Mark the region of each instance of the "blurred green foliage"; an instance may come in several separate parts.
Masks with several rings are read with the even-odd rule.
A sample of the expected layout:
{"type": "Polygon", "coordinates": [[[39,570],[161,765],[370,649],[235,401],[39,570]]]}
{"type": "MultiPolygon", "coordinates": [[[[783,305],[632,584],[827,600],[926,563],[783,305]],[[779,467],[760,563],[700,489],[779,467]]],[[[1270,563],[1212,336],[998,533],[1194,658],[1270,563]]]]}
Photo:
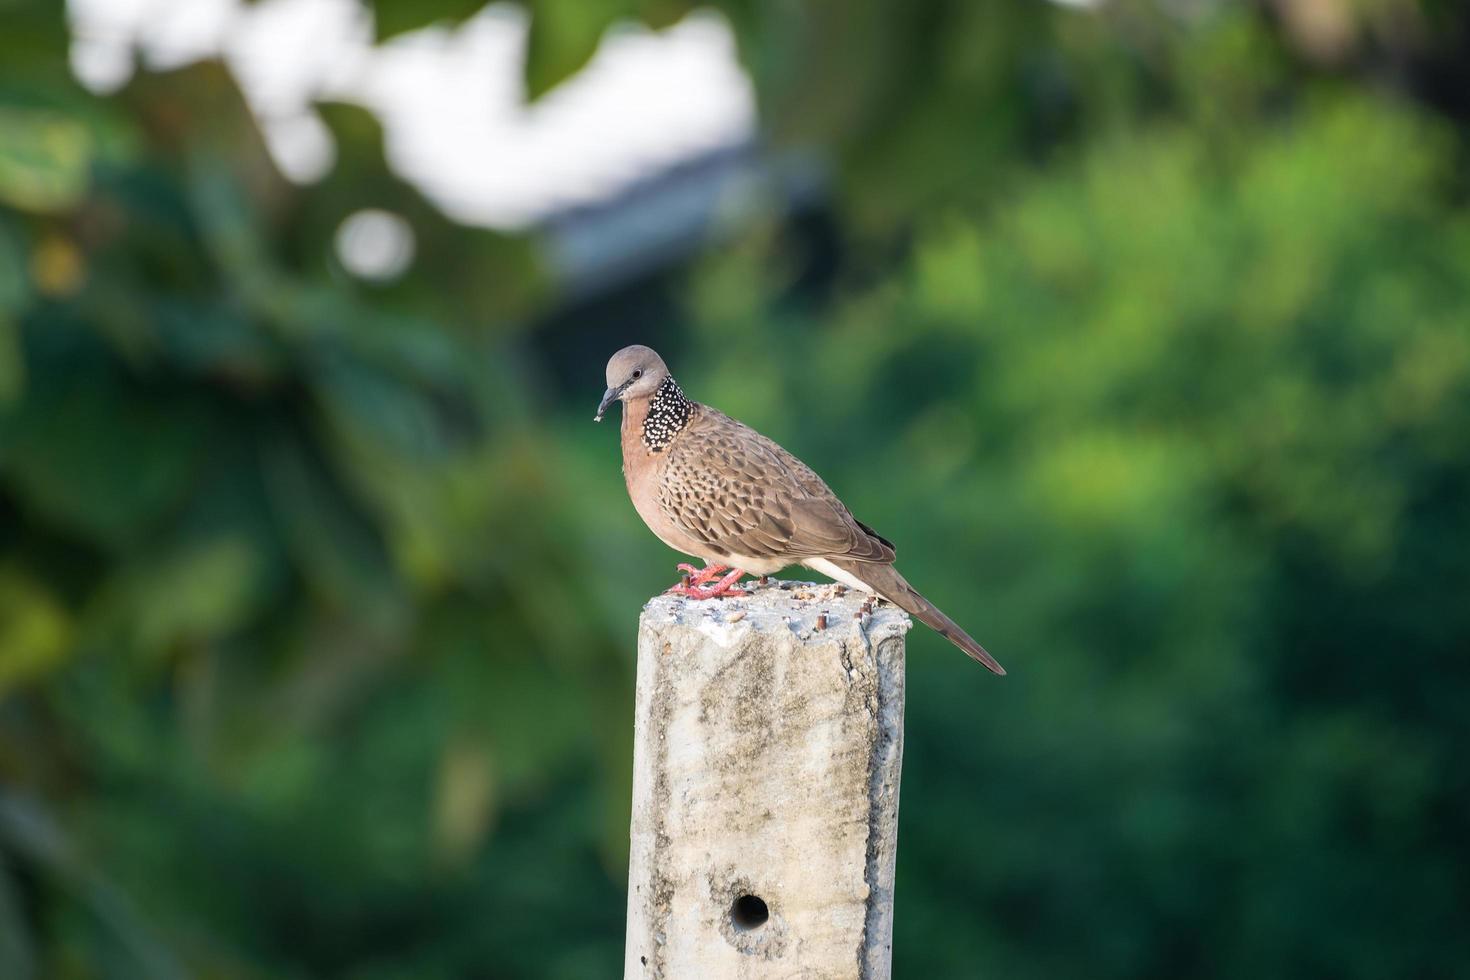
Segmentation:
{"type": "MultiPolygon", "coordinates": [[[[663,348],[689,391],[760,427],[815,464],[863,518],[899,542],[904,571],[996,652],[1013,674],[996,682],[932,635],[912,638],[895,958],[897,977],[1449,977],[1470,975],[1470,602],[1470,208],[1465,204],[1467,19],[1455,5],[1400,0],[1158,5],[1120,0],[1086,12],[1036,3],[724,3],[757,85],[769,153],[815,155],[829,168],[831,201],[802,221],[760,211],[736,238],[663,278],[569,310],[538,263],[535,242],[455,226],[386,170],[376,121],[357,107],[325,106],[339,164],[320,185],[293,188],[274,171],[228,75],[212,64],[137,79],[115,97],[90,96],[68,77],[63,10],[48,0],[3,0],[0,39],[0,977],[608,977],[621,957],[634,620],[639,603],[670,580],[672,556],[644,531],[623,496],[613,432],[588,424],[606,354],[634,339],[663,348]],[[384,287],[356,282],[335,263],[331,237],[347,214],[387,207],[412,223],[419,257],[407,277],[384,287]]],[[[689,3],[534,3],[527,90],[540,94],[581,66],[614,18],[677,21],[689,3]]],[[[380,36],[474,13],[476,2],[377,2],[380,36]]]]}

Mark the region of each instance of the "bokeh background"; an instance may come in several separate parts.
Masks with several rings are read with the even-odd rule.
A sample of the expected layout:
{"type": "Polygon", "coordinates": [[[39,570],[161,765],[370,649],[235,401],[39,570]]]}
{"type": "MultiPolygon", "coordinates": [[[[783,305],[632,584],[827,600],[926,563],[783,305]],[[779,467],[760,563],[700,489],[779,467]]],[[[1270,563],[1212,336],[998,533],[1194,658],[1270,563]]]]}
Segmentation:
{"type": "Polygon", "coordinates": [[[623,492],[614,426],[590,424],[608,354],[633,340],[659,347],[691,394],[757,426],[811,462],[865,520],[899,543],[901,568],[1012,670],[996,680],[926,630],[912,633],[894,962],[898,978],[1440,978],[1470,975],[1470,16],[1452,0],[1102,0],[907,0],[551,0],[484,7],[476,0],[0,1],[0,978],[598,978],[616,976],[622,947],[635,617],[678,560],[641,527],[623,492]]]}

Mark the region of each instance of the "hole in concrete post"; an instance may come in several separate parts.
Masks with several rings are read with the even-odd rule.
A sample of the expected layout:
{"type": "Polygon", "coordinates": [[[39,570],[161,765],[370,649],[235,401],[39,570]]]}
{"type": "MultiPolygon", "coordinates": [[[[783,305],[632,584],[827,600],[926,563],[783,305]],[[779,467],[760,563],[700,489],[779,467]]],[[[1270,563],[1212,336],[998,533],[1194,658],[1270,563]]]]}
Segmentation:
{"type": "Polygon", "coordinates": [[[737,931],[745,932],[758,929],[769,920],[769,910],[765,901],[755,895],[745,894],[736,898],[730,909],[730,919],[733,926],[737,931]]]}

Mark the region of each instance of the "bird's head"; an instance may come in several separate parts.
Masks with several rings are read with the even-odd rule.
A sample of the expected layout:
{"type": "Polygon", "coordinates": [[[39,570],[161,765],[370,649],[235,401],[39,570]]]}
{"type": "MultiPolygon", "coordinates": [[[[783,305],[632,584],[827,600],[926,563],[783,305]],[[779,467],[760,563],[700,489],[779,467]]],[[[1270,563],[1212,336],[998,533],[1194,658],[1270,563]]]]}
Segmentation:
{"type": "Polygon", "coordinates": [[[599,421],[613,402],[653,396],[668,375],[668,369],[659,355],[651,348],[641,345],[631,345],[615,353],[608,363],[606,371],[607,388],[598,407],[594,420],[599,421]]]}

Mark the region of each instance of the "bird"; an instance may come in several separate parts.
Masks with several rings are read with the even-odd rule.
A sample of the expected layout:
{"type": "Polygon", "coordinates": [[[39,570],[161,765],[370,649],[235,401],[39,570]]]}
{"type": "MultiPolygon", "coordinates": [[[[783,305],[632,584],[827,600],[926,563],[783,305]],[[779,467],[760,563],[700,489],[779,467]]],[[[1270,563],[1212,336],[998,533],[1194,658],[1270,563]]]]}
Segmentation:
{"type": "Polygon", "coordinates": [[[979,643],[909,584],[894,566],[895,545],[858,519],[811,468],[772,440],[714,408],[688,398],[655,350],[635,343],[616,352],[606,365],[606,387],[593,420],[599,422],[615,402],[622,402],[621,445],[625,483],[636,512],[659,539],[673,550],[703,560],[706,567],[678,564],[690,577],[668,591],[700,600],[747,594],[735,584],[746,574],[765,576],[797,563],[845,585],[884,598],[916,617],[997,675],[1007,673],[979,643]]]}

